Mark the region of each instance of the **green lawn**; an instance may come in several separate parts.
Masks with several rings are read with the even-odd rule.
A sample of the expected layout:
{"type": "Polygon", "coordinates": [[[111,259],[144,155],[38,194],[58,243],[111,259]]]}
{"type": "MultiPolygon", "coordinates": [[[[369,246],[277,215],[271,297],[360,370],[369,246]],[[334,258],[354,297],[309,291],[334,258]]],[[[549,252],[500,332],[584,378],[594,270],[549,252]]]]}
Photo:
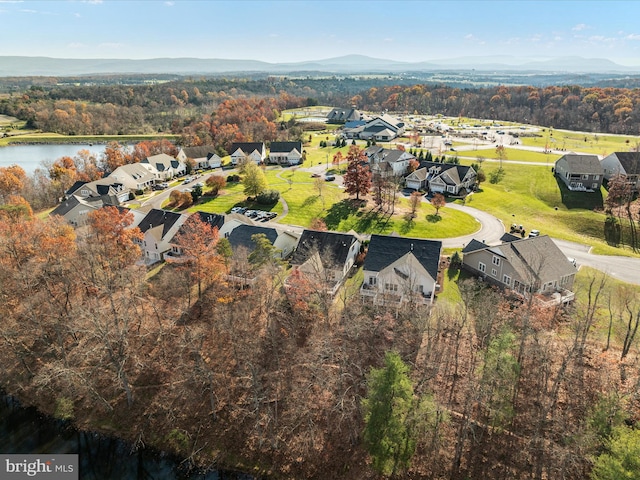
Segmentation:
{"type": "MultiPolygon", "coordinates": [[[[596,254],[633,255],[629,248],[619,248],[608,245],[604,240],[604,227],[605,215],[592,209],[602,207],[602,202],[607,193],[603,190],[595,193],[569,192],[551,173],[550,168],[515,164],[504,164],[505,176],[499,184],[492,185],[487,181],[483,183],[480,191],[468,199],[467,204],[492,214],[502,220],[506,227],[513,223],[522,224],[526,230],[537,229],[544,234],[571,241],[592,245],[596,254]]],[[[499,167],[493,163],[484,165],[488,177],[491,172],[499,167]]]]}
{"type": "Polygon", "coordinates": [[[158,134],[146,135],[98,135],[72,136],[50,133],[41,133],[31,132],[4,138],[0,138],[0,146],[15,143],[44,143],[48,144],[61,143],[107,143],[113,141],[124,143],[137,142],[139,141],[161,139],[174,140],[179,136],[173,135],[158,134]]]}
{"type": "Polygon", "coordinates": [[[640,137],[631,135],[613,135],[597,133],[580,133],[563,130],[547,129],[545,132],[540,132],[541,137],[520,137],[523,145],[542,147],[548,146],[553,149],[561,149],[568,151],[582,152],[600,155],[606,155],[616,151],[629,151],[635,147],[640,140],[640,137]]]}
{"type": "MultiPolygon", "coordinates": [[[[505,150],[507,156],[505,160],[510,161],[518,161],[544,163],[552,167],[555,163],[562,155],[558,154],[545,154],[541,152],[522,150],[506,147],[505,150]]],[[[474,157],[481,156],[492,159],[497,159],[495,147],[487,148],[483,148],[479,147],[477,151],[473,151],[473,155],[468,155],[469,152],[464,151],[460,153],[460,156],[474,157]]]]}
{"type": "MultiPolygon", "coordinates": [[[[478,222],[471,216],[453,209],[441,208],[439,215],[435,215],[435,209],[429,204],[423,203],[418,210],[416,218],[408,219],[405,215],[408,208],[408,200],[399,198],[396,215],[391,216],[370,208],[356,208],[342,189],[332,182],[324,182],[320,193],[314,185],[315,180],[309,172],[300,171],[297,167],[283,168],[277,166],[266,169],[266,175],[270,189],[277,189],[288,206],[288,214],[282,219],[282,223],[308,227],[314,218],[322,218],[330,230],[343,231],[355,230],[360,233],[379,233],[386,234],[396,232],[402,235],[420,238],[444,238],[470,234],[480,229],[478,222]]],[[[188,211],[200,210],[214,213],[225,213],[235,206],[244,206],[282,213],[284,208],[280,202],[270,208],[246,202],[242,184],[228,185],[218,197],[203,197],[199,203],[189,208],[188,211]]]]}

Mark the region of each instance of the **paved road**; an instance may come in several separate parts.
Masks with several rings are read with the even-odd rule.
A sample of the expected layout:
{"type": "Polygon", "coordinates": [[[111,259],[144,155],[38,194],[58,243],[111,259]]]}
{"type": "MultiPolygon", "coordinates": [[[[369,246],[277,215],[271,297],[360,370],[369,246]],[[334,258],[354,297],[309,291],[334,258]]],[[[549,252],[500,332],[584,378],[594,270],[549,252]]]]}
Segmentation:
{"type": "Polygon", "coordinates": [[[554,241],[567,257],[576,259],[578,266],[583,265],[591,267],[601,271],[619,280],[629,283],[640,285],[640,259],[620,256],[600,255],[590,254],[591,246],[557,239],[553,239],[554,241]]]}
{"type": "Polygon", "coordinates": [[[467,245],[473,239],[484,242],[488,244],[496,244],[500,242],[501,236],[505,233],[505,229],[503,223],[495,217],[487,213],[471,207],[459,205],[452,203],[448,203],[445,208],[449,208],[464,212],[475,218],[478,223],[479,230],[472,234],[458,237],[442,239],[444,248],[461,248],[467,245]]]}

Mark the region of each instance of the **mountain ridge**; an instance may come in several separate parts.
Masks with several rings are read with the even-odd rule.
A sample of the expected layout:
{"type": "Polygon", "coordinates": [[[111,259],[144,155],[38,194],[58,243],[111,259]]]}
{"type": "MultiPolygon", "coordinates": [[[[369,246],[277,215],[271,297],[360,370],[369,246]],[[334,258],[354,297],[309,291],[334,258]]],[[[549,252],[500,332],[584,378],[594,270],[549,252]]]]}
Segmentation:
{"type": "Polygon", "coordinates": [[[113,74],[181,74],[269,73],[278,74],[309,71],[342,74],[385,73],[398,73],[422,71],[457,70],[502,71],[525,71],[581,73],[640,73],[640,67],[623,66],[605,58],[587,58],[576,56],[554,57],[517,57],[505,55],[490,55],[479,57],[460,57],[414,62],[404,62],[353,54],[325,59],[283,63],[273,63],[257,60],[184,57],[161,57],[141,60],[108,58],[90,59],[77,59],[48,57],[0,56],[0,76],[67,76],[113,74]]]}

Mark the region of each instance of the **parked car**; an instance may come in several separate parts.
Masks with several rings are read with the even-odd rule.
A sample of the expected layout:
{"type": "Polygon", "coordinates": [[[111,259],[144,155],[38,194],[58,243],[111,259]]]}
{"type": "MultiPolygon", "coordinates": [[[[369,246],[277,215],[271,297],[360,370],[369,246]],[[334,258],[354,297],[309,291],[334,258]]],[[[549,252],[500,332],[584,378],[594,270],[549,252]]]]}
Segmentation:
{"type": "Polygon", "coordinates": [[[161,182],[163,183],[157,184],[163,188],[161,189],[164,189],[169,188],[169,184],[165,182],[161,182]]]}
{"type": "Polygon", "coordinates": [[[244,213],[248,210],[244,207],[241,207],[237,206],[231,209],[231,213],[245,214],[244,213]]]}
{"type": "Polygon", "coordinates": [[[335,180],[335,176],[331,175],[327,175],[326,177],[325,175],[325,181],[333,181],[335,180]]]}
{"type": "Polygon", "coordinates": [[[531,230],[529,234],[529,238],[533,238],[539,236],[541,231],[533,229],[535,230],[531,230]]]}
{"type": "Polygon", "coordinates": [[[568,261],[575,267],[577,268],[577,263],[575,258],[567,257],[568,261]]]}
{"type": "Polygon", "coordinates": [[[183,181],[182,183],[184,184],[188,184],[189,183],[192,181],[193,181],[193,177],[186,177],[183,181]]]}
{"type": "Polygon", "coordinates": [[[204,186],[205,185],[201,182],[199,182],[197,183],[192,186],[197,187],[203,188],[204,186]]]}

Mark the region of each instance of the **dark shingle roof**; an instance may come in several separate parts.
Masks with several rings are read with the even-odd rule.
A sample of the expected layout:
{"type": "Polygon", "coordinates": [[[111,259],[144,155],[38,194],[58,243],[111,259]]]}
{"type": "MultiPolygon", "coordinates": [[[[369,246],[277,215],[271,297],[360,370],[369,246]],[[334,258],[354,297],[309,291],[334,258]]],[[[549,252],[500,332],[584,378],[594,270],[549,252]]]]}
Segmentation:
{"type": "Polygon", "coordinates": [[[616,157],[617,157],[625,171],[627,175],[635,175],[640,174],[640,152],[615,152],[616,157]]]}
{"type": "Polygon", "coordinates": [[[329,122],[343,122],[354,120],[360,120],[362,116],[359,111],[353,108],[335,108],[328,114],[327,118],[329,122]]]}
{"type": "Polygon", "coordinates": [[[463,254],[475,251],[484,249],[488,247],[488,245],[482,242],[473,239],[463,248],[462,252],[463,254]]]}
{"type": "Polygon", "coordinates": [[[203,158],[207,157],[217,150],[212,146],[193,146],[191,147],[183,147],[183,151],[187,158],[195,159],[198,158],[203,158]]]}
{"type": "Polygon", "coordinates": [[[305,229],[302,234],[295,252],[291,260],[291,265],[301,265],[311,257],[317,251],[324,261],[331,260],[337,265],[344,265],[348,257],[350,247],[357,241],[356,236],[349,234],[325,231],[309,230],[305,229]]]}
{"type": "Polygon", "coordinates": [[[295,149],[300,153],[302,153],[302,142],[272,142],[270,146],[270,153],[288,153],[295,149]]]}
{"type": "Polygon", "coordinates": [[[236,143],[233,143],[230,150],[231,154],[235,153],[239,148],[247,155],[252,154],[256,149],[259,153],[263,153],[264,143],[262,142],[240,142],[236,143]]]}
{"type": "Polygon", "coordinates": [[[378,272],[385,268],[408,253],[412,253],[433,279],[437,279],[439,260],[442,247],[442,241],[437,241],[411,238],[379,235],[373,234],[371,238],[363,269],[367,271],[371,271],[378,272]]]}
{"type": "Polygon", "coordinates": [[[81,186],[86,184],[88,182],[80,181],[75,181],[73,185],[64,193],[67,195],[71,195],[79,189],[80,189],[81,186]]]}
{"type": "Polygon", "coordinates": [[[210,213],[199,211],[194,213],[197,214],[202,222],[209,224],[212,227],[218,228],[218,231],[223,225],[225,220],[225,216],[220,214],[210,213]]]}
{"type": "Polygon", "coordinates": [[[181,214],[163,210],[151,209],[139,224],[138,227],[143,233],[152,228],[163,225],[162,237],[164,237],[174,224],[181,218],[181,214]]]}
{"type": "Polygon", "coordinates": [[[522,238],[522,237],[514,235],[510,233],[504,233],[502,237],[500,239],[501,242],[505,242],[506,243],[515,241],[523,239],[522,238]]]}
{"type": "Polygon", "coordinates": [[[77,197],[72,195],[66,200],[65,200],[54,209],[49,215],[55,215],[64,216],[69,212],[75,207],[81,203],[77,197]]]}
{"type": "Polygon", "coordinates": [[[251,236],[258,234],[265,234],[270,243],[274,244],[278,236],[277,231],[273,228],[248,225],[240,225],[232,230],[228,238],[231,245],[234,250],[238,248],[243,247],[251,252],[257,247],[251,236]]]}
{"type": "Polygon", "coordinates": [[[559,162],[566,161],[568,166],[568,171],[573,173],[596,174],[603,175],[603,169],[597,156],[593,155],[564,154],[564,156],[557,160],[556,164],[559,162]]]}

